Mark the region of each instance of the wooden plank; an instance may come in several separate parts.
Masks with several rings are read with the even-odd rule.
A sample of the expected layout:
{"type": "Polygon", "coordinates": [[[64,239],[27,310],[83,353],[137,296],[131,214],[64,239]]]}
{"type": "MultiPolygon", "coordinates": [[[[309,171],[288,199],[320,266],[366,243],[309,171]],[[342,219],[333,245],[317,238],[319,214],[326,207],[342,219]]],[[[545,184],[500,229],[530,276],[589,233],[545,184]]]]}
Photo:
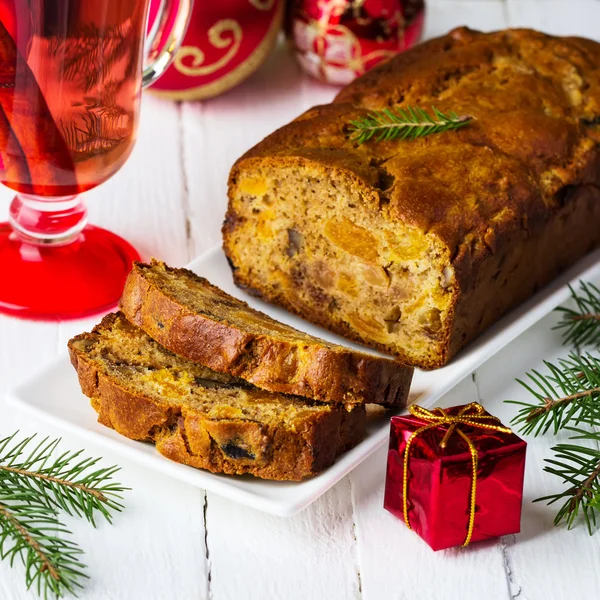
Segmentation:
{"type": "MultiPolygon", "coordinates": [[[[350,474],[354,507],[358,545],[358,561],[364,600],[377,600],[383,598],[437,600],[442,597],[479,600],[482,596],[482,582],[485,581],[485,598],[491,600],[505,600],[507,590],[507,578],[503,550],[506,540],[494,541],[435,553],[400,521],[383,509],[383,499],[387,449],[383,448],[350,474]]],[[[441,35],[456,26],[464,25],[483,30],[492,30],[504,27],[504,4],[499,1],[455,1],[440,0],[429,3],[425,34],[427,38],[441,35]]],[[[449,406],[478,400],[477,389],[472,380],[465,380],[443,399],[441,406],[449,406]]]]}
{"type": "MultiPolygon", "coordinates": [[[[345,599],[357,596],[358,582],[353,560],[354,542],[348,484],[346,480],[302,514],[289,520],[268,516],[209,494],[207,513],[209,558],[211,567],[210,594],[215,600],[234,598],[296,597],[300,590],[309,598],[327,597],[345,599]]],[[[182,105],[182,125],[192,254],[199,254],[221,241],[220,228],[226,206],[226,186],[228,173],[233,162],[249,148],[278,127],[294,118],[314,103],[331,100],[338,89],[298,76],[298,68],[285,45],[281,43],[258,72],[235,90],[213,100],[182,105]]]]}
{"type": "MultiPolygon", "coordinates": [[[[85,522],[74,519],[67,520],[76,538],[86,553],[85,559],[91,579],[80,596],[84,598],[167,598],[176,590],[185,598],[207,598],[207,566],[205,552],[204,495],[202,491],[162,477],[89,443],[68,439],[63,442],[63,448],[78,448],[85,444],[87,455],[104,456],[105,464],[120,464],[123,468],[118,479],[134,489],[125,496],[126,511],[117,517],[114,528],[103,523],[96,531],[85,522]]],[[[91,220],[124,236],[135,244],[144,255],[154,254],[172,263],[183,264],[188,258],[185,230],[184,193],[179,128],[180,115],[177,105],[146,96],[137,145],[125,166],[111,181],[87,194],[91,220]]],[[[0,392],[66,349],[66,341],[74,334],[91,328],[98,319],[94,318],[58,324],[34,323],[0,317],[0,364],[2,368],[0,392]]],[[[6,599],[31,597],[24,592],[22,569],[0,564],[0,598],[6,599]]],[[[0,407],[1,433],[12,432],[18,425],[28,432],[39,431],[41,435],[61,436],[61,431],[23,417],[9,415],[3,403],[0,407]]],[[[9,200],[13,193],[5,191],[0,198],[9,200]]]]}
{"type": "Polygon", "coordinates": [[[251,78],[223,96],[200,103],[187,103],[182,105],[182,129],[191,239],[191,255],[196,256],[217,244],[221,244],[221,226],[227,203],[227,181],[230,168],[243,153],[277,128],[293,119],[315,102],[331,101],[338,88],[320,84],[305,77],[298,77],[298,68],[283,40],[269,57],[265,65],[251,78]]]}
{"type": "MultiPolygon", "coordinates": [[[[383,509],[383,500],[387,450],[383,448],[350,473],[352,487],[358,545],[358,557],[362,588],[362,599],[367,600],[378,600],[382,598],[433,600],[459,597],[463,600],[480,600],[482,596],[482,585],[485,585],[485,600],[506,600],[506,577],[502,552],[503,540],[478,543],[466,548],[456,548],[434,553],[413,531],[409,530],[403,522],[383,509]]],[[[437,405],[450,406],[477,401],[477,389],[470,378],[460,384],[437,405]]]]}
{"type": "MultiPolygon", "coordinates": [[[[543,471],[544,459],[552,456],[551,448],[558,440],[566,441],[567,433],[555,437],[551,433],[538,438],[526,437],[528,443],[521,533],[508,538],[504,553],[512,596],[532,600],[558,599],[576,597],[595,597],[600,586],[600,574],[596,567],[600,560],[600,539],[597,535],[591,538],[582,524],[569,531],[563,527],[555,528],[552,522],[558,506],[533,503],[533,499],[565,489],[559,479],[543,471]]],[[[521,386],[514,381],[515,377],[523,377],[530,368],[546,371],[541,360],[531,359],[529,350],[535,338],[536,348],[554,348],[560,345],[560,335],[551,329],[558,317],[551,314],[540,323],[544,337],[540,337],[539,329],[529,331],[478,370],[479,396],[488,409],[508,424],[518,411],[516,406],[504,403],[507,399],[527,401],[531,398],[521,386]]],[[[546,359],[553,360],[568,353],[566,349],[552,354],[547,351],[546,359]]]]}
{"type": "Polygon", "coordinates": [[[529,27],[556,35],[574,35],[587,37],[600,41],[600,31],[598,27],[600,20],[600,3],[596,0],[507,0],[507,14],[509,26],[514,27],[529,27]]]}
{"type": "Polygon", "coordinates": [[[208,547],[211,566],[211,598],[215,600],[228,600],[238,598],[249,600],[304,598],[312,599],[347,600],[359,597],[359,580],[354,561],[355,545],[348,480],[344,479],[305,511],[291,518],[281,518],[264,514],[209,494],[207,519],[208,527],[208,547]]]}
{"type": "MultiPolygon", "coordinates": [[[[20,428],[24,435],[34,434],[37,428],[35,423],[8,408],[4,402],[4,392],[17,382],[25,379],[35,370],[50,360],[55,350],[57,342],[57,323],[44,323],[26,322],[11,318],[0,316],[0,440],[20,428]]],[[[0,565],[0,597],[4,600],[20,600],[31,599],[33,595],[25,591],[24,572],[21,564],[12,569],[5,560],[0,565]]],[[[12,193],[7,193],[6,198],[12,198],[12,193]]]]}

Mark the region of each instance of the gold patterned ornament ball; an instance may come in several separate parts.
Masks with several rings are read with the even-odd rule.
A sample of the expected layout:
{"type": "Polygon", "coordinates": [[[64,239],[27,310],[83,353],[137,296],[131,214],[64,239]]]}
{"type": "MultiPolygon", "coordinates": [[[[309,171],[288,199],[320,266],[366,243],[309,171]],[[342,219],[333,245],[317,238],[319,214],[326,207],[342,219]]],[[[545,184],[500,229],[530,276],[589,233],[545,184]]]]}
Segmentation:
{"type": "MultiPolygon", "coordinates": [[[[195,2],[192,17],[182,46],[168,70],[151,88],[155,94],[177,100],[190,100],[211,98],[236,86],[253,73],[264,61],[274,45],[283,22],[284,0],[221,0],[217,2],[195,2]]],[[[150,18],[151,24],[160,4],[160,0],[152,0],[150,18]]]]}

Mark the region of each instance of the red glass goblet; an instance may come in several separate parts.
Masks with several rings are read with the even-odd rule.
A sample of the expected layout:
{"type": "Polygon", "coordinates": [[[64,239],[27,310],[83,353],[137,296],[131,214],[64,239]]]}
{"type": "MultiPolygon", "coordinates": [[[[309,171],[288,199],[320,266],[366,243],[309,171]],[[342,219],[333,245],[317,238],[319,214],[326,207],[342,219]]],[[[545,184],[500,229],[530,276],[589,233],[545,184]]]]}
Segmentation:
{"type": "Polygon", "coordinates": [[[128,242],[105,230],[87,224],[86,208],[80,194],[101,184],[119,170],[131,153],[136,137],[142,88],[152,83],[168,67],[185,33],[192,0],[162,0],[162,10],[146,39],[149,0],[0,0],[0,181],[18,193],[10,206],[8,223],[0,223],[0,312],[27,318],[47,319],[80,317],[110,309],[117,303],[132,261],[139,255],[128,242]],[[144,68],[144,43],[149,50],[144,68]]]}

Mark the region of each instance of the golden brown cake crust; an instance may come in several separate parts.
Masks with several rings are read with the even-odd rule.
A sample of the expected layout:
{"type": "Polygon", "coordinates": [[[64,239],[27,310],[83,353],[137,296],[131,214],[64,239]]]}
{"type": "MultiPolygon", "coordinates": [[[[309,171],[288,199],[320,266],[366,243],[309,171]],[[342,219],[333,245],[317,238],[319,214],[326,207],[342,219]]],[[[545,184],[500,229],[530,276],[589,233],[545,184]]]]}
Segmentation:
{"type": "Polygon", "coordinates": [[[217,473],[236,474],[251,474],[261,478],[279,480],[299,480],[317,473],[330,466],[338,455],[357,444],[365,435],[365,406],[339,407],[326,406],[301,420],[294,431],[273,423],[230,417],[213,418],[190,403],[172,404],[147,394],[142,394],[120,378],[114,376],[89,355],[85,348],[87,343],[93,343],[122,316],[111,313],[90,333],[84,333],[69,341],[69,350],[71,361],[77,372],[83,393],[90,398],[100,423],[131,439],[155,443],[157,450],[171,460],[217,473]],[[252,455],[228,456],[225,450],[231,439],[252,455]]]}
{"type": "Polygon", "coordinates": [[[289,328],[250,308],[247,304],[232,297],[189,270],[172,268],[154,260],[150,265],[135,263],[127,280],[121,302],[121,309],[127,318],[172,352],[221,372],[239,377],[262,389],[281,393],[297,395],[328,403],[342,403],[362,402],[400,407],[406,405],[413,369],[386,358],[382,358],[333,345],[289,328]],[[160,273],[170,278],[192,281],[208,294],[213,304],[200,309],[189,306],[185,301],[148,277],[148,273],[160,273]],[[233,311],[243,319],[260,318],[265,325],[259,332],[232,320],[233,311]],[[277,335],[280,328],[284,336],[277,335]]]}
{"type": "Polygon", "coordinates": [[[230,175],[230,205],[223,229],[225,250],[231,260],[237,282],[262,297],[348,337],[391,352],[407,362],[411,360],[403,351],[364,335],[346,323],[332,322],[325,313],[307,313],[265,282],[237,270],[236,233],[240,218],[231,199],[239,176],[269,166],[276,169],[290,164],[302,170],[308,166],[325,176],[334,171],[343,172],[364,194],[370,204],[365,210],[380,214],[388,222],[406,223],[436,237],[447,253],[456,277],[449,327],[440,352],[415,364],[427,369],[442,366],[458,351],[502,315],[600,243],[600,63],[600,44],[580,38],[559,38],[524,29],[483,34],[463,27],[420,45],[375,68],[342,90],[332,104],[315,107],[262,141],[237,161],[230,175]],[[476,116],[476,120],[459,130],[406,142],[388,141],[358,144],[347,135],[349,121],[389,106],[419,105],[426,108],[433,104],[439,109],[476,116]]]}

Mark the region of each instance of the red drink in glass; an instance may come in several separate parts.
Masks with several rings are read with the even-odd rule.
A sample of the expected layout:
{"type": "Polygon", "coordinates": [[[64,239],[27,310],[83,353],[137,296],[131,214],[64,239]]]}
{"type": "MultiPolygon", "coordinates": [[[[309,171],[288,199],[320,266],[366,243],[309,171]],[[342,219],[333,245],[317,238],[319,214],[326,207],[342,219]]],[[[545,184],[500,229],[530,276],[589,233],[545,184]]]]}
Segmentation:
{"type": "Polygon", "coordinates": [[[77,317],[110,308],[117,303],[126,275],[137,253],[127,242],[104,230],[86,225],[86,208],[78,195],[101,184],[119,170],[129,156],[135,142],[142,86],[154,80],[169,64],[164,58],[175,51],[174,37],[182,39],[191,0],[169,0],[166,9],[180,11],[175,19],[164,13],[155,30],[158,43],[151,45],[151,55],[160,66],[160,71],[153,65],[143,70],[145,33],[149,0],[0,0],[0,181],[18,193],[10,208],[9,223],[0,224],[0,259],[5,273],[0,280],[0,312],[35,318],[77,317]]]}

